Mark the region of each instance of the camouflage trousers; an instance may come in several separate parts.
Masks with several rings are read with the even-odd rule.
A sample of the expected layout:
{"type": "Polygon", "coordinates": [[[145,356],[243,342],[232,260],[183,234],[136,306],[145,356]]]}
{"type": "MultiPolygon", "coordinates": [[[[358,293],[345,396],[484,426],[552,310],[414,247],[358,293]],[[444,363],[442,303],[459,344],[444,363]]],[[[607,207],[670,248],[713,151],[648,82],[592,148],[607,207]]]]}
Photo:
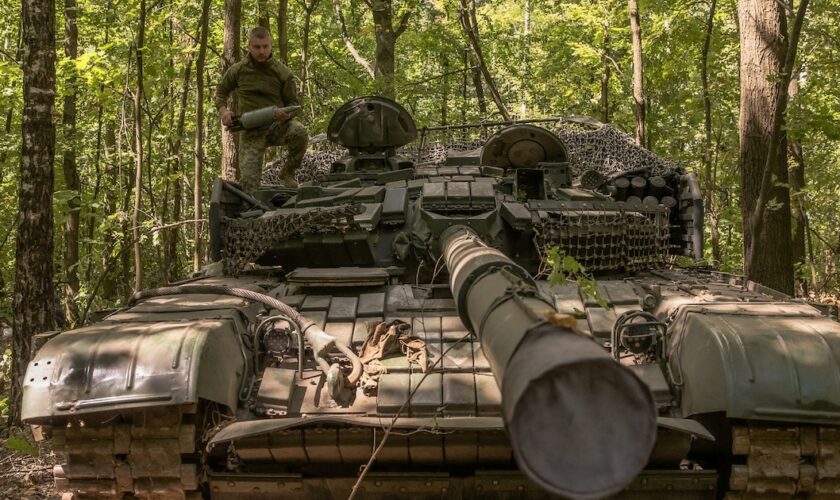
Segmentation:
{"type": "Polygon", "coordinates": [[[252,192],[260,186],[264,161],[265,149],[269,146],[285,145],[288,149],[288,156],[281,172],[281,177],[293,179],[296,172],[300,166],[308,144],[308,133],[304,126],[294,119],[283,122],[276,122],[269,126],[256,129],[243,131],[240,140],[239,152],[240,174],[240,183],[244,191],[252,192]]]}

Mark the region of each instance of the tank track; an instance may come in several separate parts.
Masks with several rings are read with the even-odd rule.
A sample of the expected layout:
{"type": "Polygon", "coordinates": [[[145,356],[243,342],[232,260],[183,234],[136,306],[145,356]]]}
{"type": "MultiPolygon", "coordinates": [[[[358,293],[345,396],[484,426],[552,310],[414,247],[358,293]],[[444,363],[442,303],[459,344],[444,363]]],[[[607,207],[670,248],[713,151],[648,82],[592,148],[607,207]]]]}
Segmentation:
{"type": "Polygon", "coordinates": [[[736,463],[732,465],[729,483],[730,491],[726,496],[727,500],[806,498],[818,500],[840,498],[840,427],[809,425],[787,425],[777,423],[764,425],[750,424],[732,426],[732,450],[736,463]]]}
{"type": "Polygon", "coordinates": [[[99,423],[89,423],[81,418],[69,420],[64,428],[53,428],[53,443],[55,451],[64,453],[64,463],[55,466],[53,471],[57,490],[63,494],[62,499],[79,498],[99,498],[118,499],[123,497],[165,499],[201,498],[197,491],[199,482],[196,449],[195,408],[163,407],[139,411],[99,423]]]}

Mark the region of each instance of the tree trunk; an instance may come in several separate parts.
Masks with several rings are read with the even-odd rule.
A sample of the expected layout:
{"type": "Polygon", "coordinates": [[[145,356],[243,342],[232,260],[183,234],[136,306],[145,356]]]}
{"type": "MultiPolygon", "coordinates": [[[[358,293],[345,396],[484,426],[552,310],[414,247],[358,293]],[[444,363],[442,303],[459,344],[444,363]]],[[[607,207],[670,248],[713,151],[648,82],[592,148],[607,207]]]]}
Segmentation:
{"type": "Polygon", "coordinates": [[[461,81],[461,104],[460,109],[461,119],[461,123],[467,123],[467,93],[468,81],[467,83],[469,68],[468,63],[469,65],[468,49],[464,48],[462,52],[462,63],[463,69],[461,81]]]}
{"type": "Polygon", "coordinates": [[[278,0],[277,26],[278,34],[278,56],[283,64],[288,65],[288,0],[278,0]]]}
{"type": "Polygon", "coordinates": [[[386,97],[395,98],[395,92],[393,79],[395,70],[395,47],[398,34],[394,30],[392,4],[391,0],[372,0],[371,5],[375,29],[375,84],[377,93],[386,97]]]}
{"type": "MultiPolygon", "coordinates": [[[[131,102],[132,110],[128,109],[128,98],[131,94],[132,81],[129,77],[133,70],[134,58],[129,58],[124,74],[126,75],[122,96],[119,117],[119,127],[116,134],[115,158],[116,162],[114,185],[119,187],[114,197],[120,197],[121,217],[120,231],[114,233],[114,245],[119,247],[119,266],[115,271],[114,279],[116,288],[120,291],[118,295],[126,300],[132,294],[133,286],[129,279],[129,275],[132,271],[132,252],[125,250],[130,246],[132,232],[130,215],[132,203],[133,169],[129,170],[123,163],[123,158],[133,154],[131,145],[126,146],[133,116],[133,98],[131,102]]],[[[106,254],[106,260],[110,258],[106,254]]]]}
{"type": "Polygon", "coordinates": [[[708,74],[709,52],[714,26],[714,18],[716,11],[717,0],[711,0],[710,4],[701,56],[701,81],[704,110],[705,151],[704,156],[705,198],[705,209],[709,219],[712,250],[713,267],[719,268],[722,263],[722,254],[718,224],[718,213],[715,203],[715,175],[713,171],[713,162],[714,158],[713,139],[712,106],[709,90],[708,74]]]}
{"type": "Polygon", "coordinates": [[[308,95],[309,74],[308,70],[310,62],[309,59],[309,51],[311,24],[312,15],[320,0],[312,0],[311,5],[304,0],[302,0],[301,5],[304,10],[304,21],[301,46],[300,67],[299,73],[301,82],[300,89],[300,94],[308,95]]]}
{"type": "Polygon", "coordinates": [[[450,104],[449,101],[449,81],[448,77],[449,71],[449,62],[448,55],[445,53],[440,55],[442,67],[442,73],[443,75],[441,85],[441,105],[440,109],[441,113],[441,125],[448,125],[448,119],[447,112],[450,104]]]}
{"type": "MultiPolygon", "coordinates": [[[[176,106],[170,104],[166,109],[168,122],[166,132],[166,162],[163,181],[163,198],[164,202],[162,206],[161,220],[164,225],[170,220],[170,202],[172,193],[174,156],[173,146],[174,142],[174,133],[176,125],[176,106]]],[[[170,17],[168,21],[168,43],[169,51],[167,64],[169,72],[174,75],[176,71],[175,55],[182,49],[175,47],[174,19],[170,17]]],[[[159,249],[162,253],[160,260],[160,283],[169,283],[168,275],[169,265],[167,252],[169,235],[167,231],[161,231],[162,244],[159,249]]],[[[175,99],[177,83],[174,78],[168,80],[165,89],[165,101],[170,102],[175,99]]],[[[174,6],[174,1],[170,0],[170,9],[174,6]]]]}
{"type": "MultiPolygon", "coordinates": [[[[240,32],[241,28],[241,0],[225,0],[224,13],[224,24],[222,70],[222,74],[227,71],[229,67],[240,60],[241,52],[240,32]]],[[[222,137],[222,148],[221,177],[226,180],[235,181],[239,178],[238,135],[230,131],[222,125],[221,129],[222,137]]],[[[234,114],[238,114],[238,102],[237,93],[235,90],[228,100],[228,107],[234,114]]]]}
{"type": "Polygon", "coordinates": [[[645,100],[643,86],[643,61],[642,42],[638,4],[637,0],[628,0],[628,7],[631,29],[632,48],[633,60],[633,106],[636,124],[635,131],[635,136],[637,144],[645,146],[645,100]]]}
{"type": "Polygon", "coordinates": [[[145,38],[146,4],[145,0],[141,0],[138,32],[135,50],[136,54],[137,76],[134,105],[135,158],[134,201],[131,223],[133,231],[135,272],[134,293],[142,289],[142,251],[140,235],[140,213],[142,197],[143,151],[142,120],[142,109],[144,88],[143,83],[143,52],[145,48],[145,38]]]}
{"type": "MultiPolygon", "coordinates": [[[[64,145],[62,166],[66,188],[75,194],[68,200],[69,210],[64,227],[64,248],[63,263],[65,278],[64,296],[66,318],[71,325],[75,325],[79,318],[75,300],[79,290],[79,242],[81,199],[81,184],[76,162],[76,101],[77,97],[75,69],[71,69],[71,74],[67,81],[63,106],[63,125],[64,145]]],[[[76,0],[65,0],[65,26],[64,49],[66,57],[74,62],[77,56],[78,37],[76,0]]]]}
{"type": "Polygon", "coordinates": [[[258,14],[258,26],[263,27],[270,30],[270,18],[269,11],[266,0],[257,0],[258,14]]]}
{"type": "Polygon", "coordinates": [[[481,70],[479,69],[478,64],[474,61],[474,57],[470,57],[470,62],[473,63],[471,71],[473,84],[476,92],[476,97],[479,111],[482,115],[487,113],[487,106],[486,99],[483,87],[481,70]]]}
{"type": "MultiPolygon", "coordinates": [[[[175,139],[171,146],[170,154],[171,170],[173,171],[175,180],[173,184],[172,201],[172,221],[177,222],[181,219],[182,207],[182,189],[184,170],[183,156],[181,151],[185,125],[186,111],[188,100],[193,60],[190,54],[184,66],[182,84],[177,122],[175,129],[175,139]]],[[[179,276],[180,261],[177,249],[180,226],[174,226],[164,230],[164,275],[167,282],[175,280],[179,276]]]]}
{"type": "Polygon", "coordinates": [[[602,114],[602,123],[609,123],[610,119],[609,90],[609,81],[611,77],[610,44],[610,32],[609,11],[605,7],[603,29],[602,52],[601,62],[602,66],[600,103],[602,114]]]}
{"type": "Polygon", "coordinates": [[[54,309],[55,293],[53,281],[53,217],[52,204],[54,173],[53,168],[55,153],[55,128],[53,117],[56,95],[55,2],[44,0],[22,0],[23,65],[23,89],[22,138],[18,198],[19,213],[15,260],[15,291],[13,299],[13,315],[12,360],[9,423],[19,426],[21,413],[22,381],[30,358],[31,338],[34,334],[52,329],[54,325],[54,309]]]}
{"type": "Polygon", "coordinates": [[[195,141],[194,156],[193,194],[194,216],[194,238],[193,271],[199,271],[203,261],[202,225],[199,221],[202,216],[201,198],[202,175],[204,155],[204,71],[208,34],[208,23],[210,0],[203,0],[200,25],[199,49],[196,64],[196,82],[197,80],[195,141]]]}
{"type": "Polygon", "coordinates": [[[525,0],[523,20],[523,45],[521,67],[523,81],[522,82],[520,92],[520,104],[519,115],[523,120],[527,115],[528,86],[530,79],[530,42],[531,20],[531,0],[525,0]]]}
{"type": "MultiPolygon", "coordinates": [[[[106,171],[107,169],[107,142],[103,148],[103,124],[104,107],[102,102],[98,99],[97,106],[96,131],[96,144],[94,164],[94,172],[95,178],[92,199],[98,199],[103,178],[101,157],[106,156],[106,171]]],[[[87,262],[85,280],[90,282],[94,267],[93,263],[96,255],[92,250],[92,243],[94,239],[94,234],[97,224],[97,213],[105,208],[99,208],[89,207],[86,232],[87,238],[86,248],[87,262]]],[[[106,8],[104,35],[104,43],[108,44],[110,37],[112,6],[112,0],[107,0],[106,8]]],[[[104,83],[100,83],[99,92],[104,93],[104,83]]],[[[106,193],[103,205],[107,206],[109,197],[106,193]]],[[[111,210],[103,213],[113,213],[111,210]]],[[[113,130],[109,132],[113,135],[113,130]]]]}
{"type": "MultiPolygon", "coordinates": [[[[475,55],[471,53],[470,58],[472,69],[473,84],[476,90],[476,96],[480,113],[483,115],[487,112],[487,106],[482,79],[482,71],[479,67],[478,63],[475,59],[475,55]]],[[[470,21],[470,25],[477,38],[480,36],[475,10],[475,1],[470,1],[469,5],[470,9],[469,14],[469,18],[462,18],[462,26],[466,32],[465,21],[470,21]]],[[[467,16],[462,7],[460,12],[462,16],[467,16]]],[[[471,48],[469,37],[467,41],[471,48]]]]}
{"type": "Polygon", "coordinates": [[[479,37],[475,11],[476,9],[475,2],[470,0],[468,6],[468,0],[461,0],[461,8],[460,10],[462,26],[472,47],[477,63],[495,103],[504,120],[509,121],[511,117],[504,103],[486,64],[483,57],[479,37]]]}
{"type": "Polygon", "coordinates": [[[746,274],[748,278],[789,294],[793,293],[793,270],[791,250],[791,217],[786,154],[786,142],[783,132],[783,122],[787,101],[787,91],[798,39],[808,0],[801,1],[792,33],[788,33],[784,7],[773,0],[740,0],[739,7],[741,53],[740,67],[741,93],[739,166],[741,177],[746,274]],[[775,206],[771,211],[765,209],[772,198],[775,206]]]}
{"type": "Polygon", "coordinates": [[[813,289],[817,286],[816,269],[813,257],[813,249],[810,241],[809,222],[805,205],[805,191],[806,184],[804,152],[800,142],[789,138],[788,143],[789,152],[794,161],[794,165],[789,168],[789,177],[795,224],[792,243],[792,258],[796,268],[801,269],[808,265],[810,272],[810,280],[804,280],[799,283],[804,296],[809,288],[813,289]]]}
{"type": "MultiPolygon", "coordinates": [[[[102,294],[106,297],[117,297],[119,293],[117,282],[113,272],[105,272],[106,266],[111,258],[111,253],[118,243],[112,231],[108,236],[110,236],[110,241],[106,241],[101,250],[100,254],[101,270],[105,275],[102,279],[102,294]]],[[[117,143],[115,127],[111,126],[105,128],[103,140],[103,152],[106,168],[105,176],[106,182],[110,181],[111,185],[119,186],[118,174],[118,170],[112,163],[113,157],[117,150],[117,143]]],[[[103,213],[110,214],[116,213],[118,207],[115,193],[110,190],[106,190],[103,197],[103,213]]]]}

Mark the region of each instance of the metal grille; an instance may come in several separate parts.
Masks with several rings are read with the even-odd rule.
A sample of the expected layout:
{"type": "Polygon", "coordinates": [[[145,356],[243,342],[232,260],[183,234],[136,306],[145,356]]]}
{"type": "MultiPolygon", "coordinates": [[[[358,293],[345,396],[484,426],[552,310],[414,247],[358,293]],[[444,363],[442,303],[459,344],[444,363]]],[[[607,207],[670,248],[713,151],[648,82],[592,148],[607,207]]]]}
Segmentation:
{"type": "Polygon", "coordinates": [[[567,210],[551,212],[535,226],[535,243],[540,254],[544,255],[549,248],[557,246],[565,255],[571,256],[589,272],[617,270],[622,269],[630,271],[654,267],[664,264],[667,256],[669,240],[669,229],[667,213],[664,209],[653,207],[647,208],[634,207],[621,210],[567,210]]]}

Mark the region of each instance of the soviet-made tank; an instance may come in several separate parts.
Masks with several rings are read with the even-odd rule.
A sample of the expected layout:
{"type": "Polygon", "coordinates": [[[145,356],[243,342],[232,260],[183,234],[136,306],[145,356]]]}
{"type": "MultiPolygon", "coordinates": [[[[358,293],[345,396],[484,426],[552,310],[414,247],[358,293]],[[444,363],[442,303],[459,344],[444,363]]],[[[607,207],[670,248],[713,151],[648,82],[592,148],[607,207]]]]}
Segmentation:
{"type": "Polygon", "coordinates": [[[65,458],[54,470],[57,489],[70,495],[115,497],[308,498],[722,498],[837,498],[840,494],[840,325],[808,304],[735,276],[675,264],[702,256],[702,199],[696,179],[676,164],[650,154],[610,126],[579,118],[418,129],[404,107],[385,98],[363,97],[344,104],[333,116],[326,136],[333,144],[309,155],[320,162],[317,178],[294,189],[266,185],[250,194],[221,179],[214,184],[210,213],[212,266],[184,282],[135,294],[124,308],[85,328],[41,336],[25,379],[23,415],[65,458]]]}

